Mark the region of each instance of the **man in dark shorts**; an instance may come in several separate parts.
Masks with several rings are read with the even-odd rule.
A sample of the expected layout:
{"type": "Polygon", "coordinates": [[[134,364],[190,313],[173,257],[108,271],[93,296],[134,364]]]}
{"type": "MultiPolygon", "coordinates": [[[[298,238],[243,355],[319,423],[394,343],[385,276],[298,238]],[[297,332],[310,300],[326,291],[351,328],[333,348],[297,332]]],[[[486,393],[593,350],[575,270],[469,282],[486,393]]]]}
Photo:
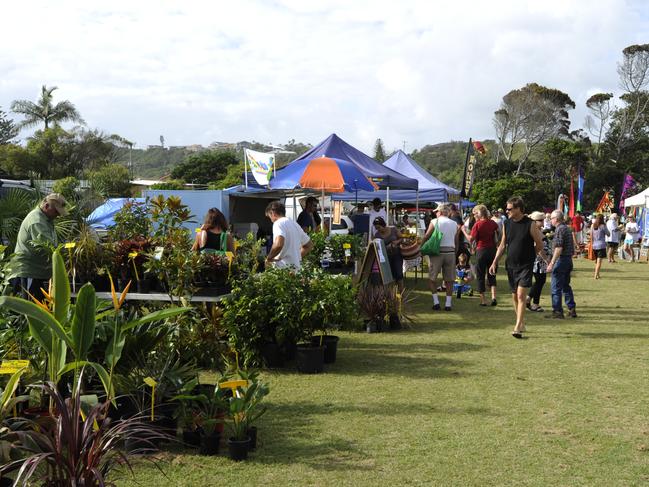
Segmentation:
{"type": "Polygon", "coordinates": [[[506,268],[516,316],[516,321],[512,335],[516,338],[522,338],[522,333],[525,329],[524,320],[527,293],[532,284],[533,266],[537,253],[547,262],[548,258],[543,251],[542,235],[537,226],[532,224],[532,220],[524,214],[524,203],[521,197],[512,197],[507,202],[506,211],[508,218],[504,223],[502,237],[493,262],[489,270],[492,275],[496,274],[499,260],[507,248],[506,268]]]}

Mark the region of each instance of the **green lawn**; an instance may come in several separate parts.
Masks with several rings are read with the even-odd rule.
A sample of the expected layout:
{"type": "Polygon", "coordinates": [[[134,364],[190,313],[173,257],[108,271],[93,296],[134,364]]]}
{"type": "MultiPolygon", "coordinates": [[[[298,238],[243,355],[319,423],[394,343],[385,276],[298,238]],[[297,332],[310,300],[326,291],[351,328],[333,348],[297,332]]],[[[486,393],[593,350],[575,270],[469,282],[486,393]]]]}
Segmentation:
{"type": "MultiPolygon", "coordinates": [[[[500,305],[495,308],[479,308],[477,297],[454,300],[454,312],[432,312],[430,296],[420,278],[414,307],[416,322],[409,330],[378,334],[342,334],[337,363],[318,376],[299,375],[289,370],[265,374],[272,387],[268,412],[260,424],[259,448],[246,463],[232,463],[226,456],[206,457],[184,453],[164,455],[163,474],[144,464],[136,466],[138,485],[332,486],[437,485],[631,486],[649,484],[649,373],[647,369],[649,338],[649,267],[646,263],[604,265],[601,281],[592,280],[592,262],[578,259],[573,281],[579,316],[578,320],[550,321],[535,313],[528,314],[526,340],[512,339],[513,313],[504,275],[499,276],[500,305]]],[[[549,282],[541,304],[549,308],[549,282]]],[[[118,485],[137,485],[130,480],[118,485]]]]}

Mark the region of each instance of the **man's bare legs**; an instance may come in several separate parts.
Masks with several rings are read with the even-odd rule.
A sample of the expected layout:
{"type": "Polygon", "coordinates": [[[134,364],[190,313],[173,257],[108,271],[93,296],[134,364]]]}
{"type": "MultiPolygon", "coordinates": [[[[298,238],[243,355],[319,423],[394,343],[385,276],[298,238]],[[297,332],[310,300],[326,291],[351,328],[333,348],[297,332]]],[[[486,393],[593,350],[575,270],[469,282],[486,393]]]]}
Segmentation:
{"type": "Polygon", "coordinates": [[[518,287],[516,293],[512,293],[513,304],[516,317],[516,321],[514,329],[514,333],[522,333],[524,326],[524,318],[526,306],[526,299],[528,292],[529,288],[518,287]]]}

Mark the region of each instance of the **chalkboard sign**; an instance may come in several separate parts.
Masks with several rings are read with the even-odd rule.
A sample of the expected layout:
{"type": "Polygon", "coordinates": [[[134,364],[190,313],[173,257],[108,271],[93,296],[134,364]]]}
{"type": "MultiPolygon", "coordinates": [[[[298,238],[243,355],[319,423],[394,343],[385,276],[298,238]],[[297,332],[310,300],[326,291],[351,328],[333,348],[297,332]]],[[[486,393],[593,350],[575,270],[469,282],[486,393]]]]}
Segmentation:
{"type": "Polygon", "coordinates": [[[385,285],[393,282],[394,280],[391,270],[385,242],[379,238],[375,238],[368,246],[361,265],[360,272],[357,277],[362,280],[368,278],[372,272],[375,262],[377,263],[382,283],[385,285]]]}

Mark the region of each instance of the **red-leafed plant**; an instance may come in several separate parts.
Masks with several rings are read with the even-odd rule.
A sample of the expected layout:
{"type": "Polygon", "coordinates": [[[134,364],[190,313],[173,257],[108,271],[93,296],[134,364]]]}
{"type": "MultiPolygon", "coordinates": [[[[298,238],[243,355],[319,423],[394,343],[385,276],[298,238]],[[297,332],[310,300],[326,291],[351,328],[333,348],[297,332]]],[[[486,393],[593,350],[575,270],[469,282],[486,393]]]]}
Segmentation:
{"type": "MultiPolygon", "coordinates": [[[[9,472],[18,471],[15,480],[15,485],[23,485],[35,483],[46,486],[104,486],[110,473],[121,467],[125,467],[132,471],[128,456],[119,449],[126,440],[136,439],[144,450],[153,450],[157,441],[170,439],[169,435],[154,429],[139,417],[113,421],[106,414],[109,403],[101,403],[86,407],[86,402],[79,393],[81,387],[77,387],[72,397],[65,399],[54,384],[50,382],[42,386],[44,392],[52,397],[54,405],[53,415],[44,423],[30,430],[17,432],[21,448],[27,455],[23,458],[4,465],[0,469],[0,473],[4,476],[9,472]]],[[[77,380],[82,381],[83,372],[77,380]]]]}

